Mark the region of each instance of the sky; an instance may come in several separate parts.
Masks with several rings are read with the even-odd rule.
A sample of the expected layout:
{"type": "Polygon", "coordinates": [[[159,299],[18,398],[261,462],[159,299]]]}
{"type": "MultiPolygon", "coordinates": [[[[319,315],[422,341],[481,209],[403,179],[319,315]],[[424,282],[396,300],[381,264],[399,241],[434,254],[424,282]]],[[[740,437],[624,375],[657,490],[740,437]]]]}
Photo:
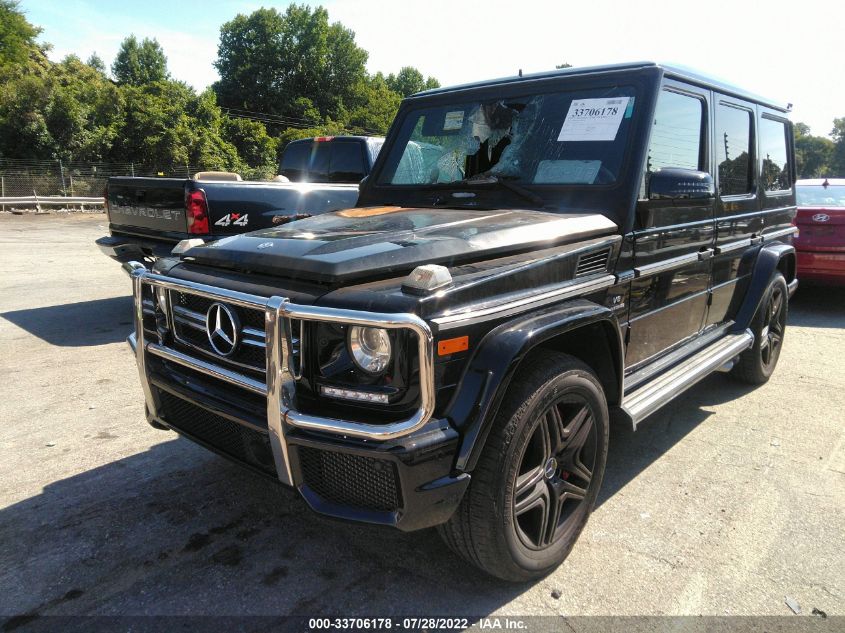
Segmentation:
{"type": "MultiPolygon", "coordinates": [[[[339,21],[356,33],[357,44],[369,52],[368,71],[395,72],[408,64],[448,85],[550,69],[563,62],[578,66],[647,60],[684,65],[783,103],[794,103],[792,120],[807,123],[815,135],[829,135],[835,117],[845,117],[845,65],[837,31],[844,11],[837,0],[803,0],[799,3],[771,0],[763,4],[751,1],[629,0],[487,0],[481,3],[468,0],[328,0],[316,3],[327,7],[331,21],[339,21]]],[[[94,51],[110,66],[123,38],[132,33],[140,38],[155,37],[163,45],[171,75],[201,90],[216,80],[215,60],[220,26],[239,13],[249,13],[262,6],[286,10],[287,2],[171,0],[22,0],[21,6],[30,22],[44,28],[40,40],[54,45],[50,57],[57,60],[72,52],[85,60],[94,51]]]]}

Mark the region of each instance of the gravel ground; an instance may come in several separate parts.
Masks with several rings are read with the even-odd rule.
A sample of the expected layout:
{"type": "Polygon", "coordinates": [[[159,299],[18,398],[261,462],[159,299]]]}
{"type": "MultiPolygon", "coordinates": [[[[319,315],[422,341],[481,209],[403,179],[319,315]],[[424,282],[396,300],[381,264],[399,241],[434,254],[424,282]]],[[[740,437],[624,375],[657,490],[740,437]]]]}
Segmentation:
{"type": "Polygon", "coordinates": [[[597,509],[571,556],[553,575],[531,585],[506,585],[481,575],[449,553],[432,530],[412,534],[335,522],[315,516],[296,495],[167,432],[153,430],[145,423],[137,371],[124,340],[131,327],[130,282],[116,264],[99,253],[92,241],[105,232],[103,215],[4,216],[0,217],[0,379],[6,386],[0,416],[0,615],[98,614],[451,615],[638,615],[697,614],[792,615],[784,597],[794,598],[806,615],[815,607],[829,614],[845,615],[845,359],[845,290],[800,288],[790,309],[788,334],[778,370],[768,384],[754,390],[715,374],[644,423],[636,433],[620,426],[612,429],[608,469],[597,509]]]}

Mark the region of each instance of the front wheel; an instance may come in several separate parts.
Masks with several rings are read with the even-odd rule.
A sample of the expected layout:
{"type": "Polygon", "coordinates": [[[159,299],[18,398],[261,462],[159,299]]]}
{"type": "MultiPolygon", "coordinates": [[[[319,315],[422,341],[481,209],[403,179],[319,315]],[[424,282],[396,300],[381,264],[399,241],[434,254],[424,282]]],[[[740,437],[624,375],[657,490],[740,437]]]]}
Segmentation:
{"type": "Polygon", "coordinates": [[[763,299],[752,321],[751,329],[755,338],[753,346],[741,354],[737,363],[731,372],[734,377],[743,382],[758,385],[767,382],[774,371],[778,361],[782,347],[785,333],[788,308],[788,289],[784,276],[778,272],[772,278],[764,294],[763,299]]]}
{"type": "Polygon", "coordinates": [[[608,446],[608,414],[605,396],[600,383],[590,368],[572,356],[542,352],[523,363],[530,369],[513,379],[472,476],[471,484],[461,504],[449,522],[440,527],[441,536],[456,553],[488,573],[509,581],[526,581],[548,574],[566,558],[585,525],[594,505],[605,469],[608,446]]]}

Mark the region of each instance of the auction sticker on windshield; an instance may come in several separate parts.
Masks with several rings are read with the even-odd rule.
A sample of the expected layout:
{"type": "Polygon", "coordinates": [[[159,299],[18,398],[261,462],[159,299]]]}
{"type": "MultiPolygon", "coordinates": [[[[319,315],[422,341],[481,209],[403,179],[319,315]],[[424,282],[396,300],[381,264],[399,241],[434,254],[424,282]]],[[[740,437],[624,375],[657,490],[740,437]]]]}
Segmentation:
{"type": "Polygon", "coordinates": [[[444,131],[457,130],[461,129],[463,124],[464,114],[464,110],[459,110],[457,111],[453,111],[447,112],[445,116],[443,129],[444,131]]]}
{"type": "Polygon", "coordinates": [[[611,141],[615,139],[629,100],[627,97],[615,97],[611,98],[598,98],[573,100],[558,137],[557,141],[611,141]]]}

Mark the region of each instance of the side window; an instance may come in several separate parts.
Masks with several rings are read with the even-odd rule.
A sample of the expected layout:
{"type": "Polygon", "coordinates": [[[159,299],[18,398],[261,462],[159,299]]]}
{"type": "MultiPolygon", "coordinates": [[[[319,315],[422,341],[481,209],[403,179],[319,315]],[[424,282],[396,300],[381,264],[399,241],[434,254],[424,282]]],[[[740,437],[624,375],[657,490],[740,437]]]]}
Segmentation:
{"type": "Polygon", "coordinates": [[[311,182],[327,182],[330,163],[331,143],[323,141],[313,143],[308,166],[308,172],[304,180],[311,182]]]}
{"type": "Polygon", "coordinates": [[[761,177],[763,188],[767,191],[778,191],[791,189],[791,167],[788,160],[787,145],[787,127],[784,122],[766,118],[762,118],[760,122],[760,132],[761,177]]]}
{"type": "Polygon", "coordinates": [[[750,111],[719,103],[716,113],[716,152],[718,168],[719,196],[727,196],[751,193],[753,189],[753,171],[751,166],[753,158],[751,126],[752,116],[750,111]]]}
{"type": "Polygon", "coordinates": [[[336,142],[332,144],[331,163],[329,174],[329,182],[342,183],[359,183],[365,176],[364,156],[361,146],[356,142],[336,142]]]}
{"type": "Polygon", "coordinates": [[[697,170],[702,168],[703,160],[703,142],[704,102],[699,98],[671,91],[665,90],[660,93],[656,108],[647,161],[647,172],[652,172],[665,167],[683,168],[697,170]]]}
{"type": "Polygon", "coordinates": [[[311,153],[312,142],[292,142],[284,150],[279,171],[280,174],[295,182],[302,180],[307,169],[311,153]]]}

